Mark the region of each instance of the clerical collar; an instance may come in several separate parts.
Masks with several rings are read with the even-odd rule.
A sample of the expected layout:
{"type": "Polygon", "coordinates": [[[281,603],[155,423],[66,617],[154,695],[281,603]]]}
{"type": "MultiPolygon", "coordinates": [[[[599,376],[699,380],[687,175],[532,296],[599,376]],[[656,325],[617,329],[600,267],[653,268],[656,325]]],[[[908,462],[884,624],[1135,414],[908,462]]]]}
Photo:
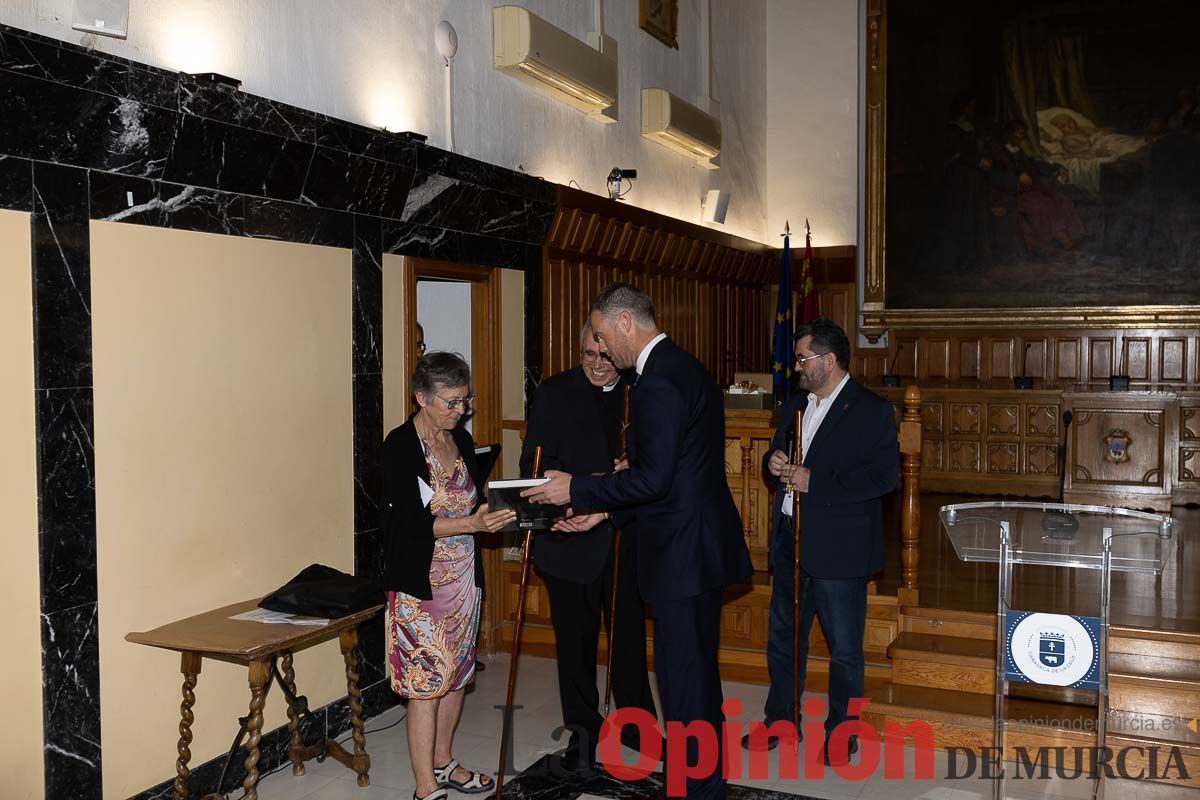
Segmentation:
{"type": "Polygon", "coordinates": [[[607,393],[612,391],[619,385],[620,381],[620,376],[611,384],[604,386],[600,387],[603,392],[607,393]]]}

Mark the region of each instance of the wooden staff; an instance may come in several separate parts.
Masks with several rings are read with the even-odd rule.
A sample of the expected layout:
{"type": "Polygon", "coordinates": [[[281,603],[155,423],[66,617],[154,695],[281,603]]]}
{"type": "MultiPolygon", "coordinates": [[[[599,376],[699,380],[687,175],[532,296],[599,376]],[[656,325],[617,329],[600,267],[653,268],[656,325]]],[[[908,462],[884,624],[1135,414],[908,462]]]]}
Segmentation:
{"type": "MultiPolygon", "coordinates": [[[[801,519],[800,492],[793,490],[793,573],[794,599],[793,616],[793,723],[798,732],[800,724],[800,700],[801,688],[799,676],[800,644],[800,578],[801,574],[800,561],[801,519]]],[[[795,427],[794,464],[799,465],[803,463],[802,433],[803,419],[803,410],[796,411],[795,427]]]]}
{"type": "MultiPolygon", "coordinates": [[[[512,644],[506,700],[503,717],[499,761],[496,783],[496,800],[501,800],[508,741],[509,737],[520,648],[520,643],[525,611],[525,602],[530,569],[533,529],[529,527],[526,531],[523,547],[521,579],[519,586],[517,610],[512,644]]],[[[539,477],[541,468],[542,447],[537,445],[534,449],[531,477],[539,477]]]]}
{"type": "MultiPolygon", "coordinates": [[[[603,711],[603,716],[607,717],[610,712],[613,668],[613,656],[615,648],[614,633],[621,548],[621,529],[617,527],[614,536],[609,614],[607,628],[608,643],[606,657],[606,678],[603,711]]],[[[620,430],[620,461],[628,457],[627,445],[627,432],[630,422],[630,402],[632,386],[627,384],[624,391],[622,424],[620,430]]]]}

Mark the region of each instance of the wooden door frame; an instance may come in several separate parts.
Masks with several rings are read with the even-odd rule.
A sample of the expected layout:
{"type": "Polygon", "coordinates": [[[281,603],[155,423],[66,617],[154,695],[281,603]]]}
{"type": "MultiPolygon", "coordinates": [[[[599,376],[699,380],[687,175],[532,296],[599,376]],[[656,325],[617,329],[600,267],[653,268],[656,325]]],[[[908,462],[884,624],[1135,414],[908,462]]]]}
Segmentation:
{"type": "MultiPolygon", "coordinates": [[[[500,268],[438,261],[413,257],[403,257],[403,273],[405,285],[405,340],[407,344],[402,375],[410,375],[416,362],[417,284],[420,279],[438,279],[469,283],[471,287],[471,342],[472,386],[476,396],[472,419],[473,438],[480,444],[502,442],[502,384],[501,285],[500,268]]],[[[484,544],[485,597],[480,626],[479,652],[487,655],[500,645],[500,629],[503,621],[502,578],[503,539],[497,536],[476,539],[484,544]]]]}

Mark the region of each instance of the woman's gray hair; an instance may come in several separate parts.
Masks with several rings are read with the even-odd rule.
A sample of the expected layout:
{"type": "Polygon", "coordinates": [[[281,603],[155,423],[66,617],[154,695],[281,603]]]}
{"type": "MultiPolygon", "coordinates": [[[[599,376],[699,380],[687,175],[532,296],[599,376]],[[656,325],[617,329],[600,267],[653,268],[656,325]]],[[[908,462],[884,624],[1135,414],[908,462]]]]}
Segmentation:
{"type": "Polygon", "coordinates": [[[435,394],[438,387],[449,389],[470,385],[471,379],[470,367],[460,354],[441,351],[434,351],[427,354],[418,360],[411,379],[411,390],[413,394],[421,393],[427,395],[435,394]]]}

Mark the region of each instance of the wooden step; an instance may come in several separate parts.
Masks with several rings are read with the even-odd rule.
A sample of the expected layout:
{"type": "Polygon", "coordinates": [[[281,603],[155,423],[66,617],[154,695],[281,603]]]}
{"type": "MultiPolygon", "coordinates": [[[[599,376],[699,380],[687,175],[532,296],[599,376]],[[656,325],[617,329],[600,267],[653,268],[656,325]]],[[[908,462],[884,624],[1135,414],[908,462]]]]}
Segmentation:
{"type": "Polygon", "coordinates": [[[1109,680],[1110,708],[1191,720],[1200,718],[1200,662],[1189,660],[1123,653],[1109,653],[1109,680]]]}
{"type": "Polygon", "coordinates": [[[988,640],[995,641],[996,614],[939,608],[903,605],[900,608],[900,615],[903,622],[902,632],[922,633],[988,640]]]}
{"type": "MultiPolygon", "coordinates": [[[[1141,773],[1146,780],[1183,787],[1200,788],[1200,745],[1143,735],[1135,736],[1109,733],[1106,737],[1106,746],[1118,756],[1123,754],[1126,774],[1135,776],[1141,773]],[[1151,749],[1158,749],[1152,764],[1156,774],[1151,774],[1152,761],[1150,755],[1151,749]]],[[[1148,796],[1139,791],[1139,798],[1148,796]]]]}
{"type": "Polygon", "coordinates": [[[892,660],[892,684],[918,686],[993,695],[995,688],[995,643],[985,639],[923,633],[906,632],[900,634],[887,650],[892,660]]]}
{"type": "Polygon", "coordinates": [[[1123,653],[1195,661],[1200,662],[1200,632],[1165,630],[1145,626],[1121,625],[1110,627],[1110,636],[1109,647],[1110,653],[1123,653]]]}

